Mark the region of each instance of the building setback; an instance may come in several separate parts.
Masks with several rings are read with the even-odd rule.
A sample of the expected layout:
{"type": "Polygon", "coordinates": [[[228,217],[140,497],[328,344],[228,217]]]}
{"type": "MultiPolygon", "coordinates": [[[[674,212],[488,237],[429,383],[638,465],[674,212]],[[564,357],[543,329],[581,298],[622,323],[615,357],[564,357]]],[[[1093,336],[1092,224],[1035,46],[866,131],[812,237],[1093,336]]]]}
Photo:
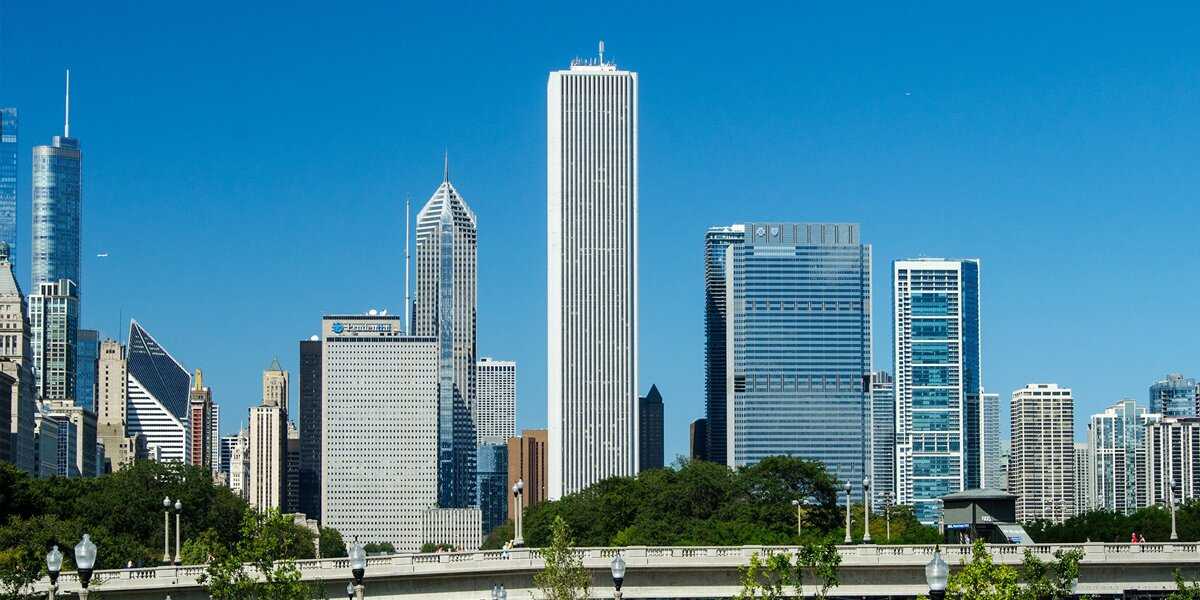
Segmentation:
{"type": "Polygon", "coordinates": [[[76,399],[76,359],[79,311],[79,300],[76,285],[72,280],[61,279],[53,282],[41,282],[36,285],[36,291],[29,297],[29,317],[35,381],[39,400],[49,400],[76,399]]]}
{"type": "Polygon", "coordinates": [[[647,395],[639,398],[639,471],[662,468],[664,463],[663,418],[664,412],[663,399],[656,385],[652,385],[647,395]]]}
{"type": "Polygon", "coordinates": [[[189,425],[190,447],[188,464],[211,469],[213,412],[212,393],[210,389],[203,385],[203,377],[200,369],[196,369],[193,377],[191,390],[189,394],[189,425]]]}
{"type": "Polygon", "coordinates": [[[967,431],[979,431],[980,360],[979,261],[931,259],[899,260],[893,264],[894,335],[897,441],[897,503],[912,505],[917,519],[926,524],[936,523],[939,515],[938,500],[946,495],[979,485],[982,473],[980,456],[971,456],[968,448],[979,448],[979,441],[968,438],[967,431]]]}
{"type": "Polygon", "coordinates": [[[299,365],[299,412],[300,452],[299,511],[312,518],[318,518],[321,514],[321,447],[322,415],[321,404],[322,400],[321,387],[321,342],[319,336],[314,336],[308,340],[304,340],[299,343],[300,358],[299,365]]]}
{"type": "Polygon", "coordinates": [[[744,241],[745,231],[744,225],[737,224],[730,226],[711,227],[706,231],[704,252],[705,268],[705,389],[706,439],[704,444],[705,452],[702,459],[723,464],[727,464],[726,441],[726,379],[727,363],[726,330],[727,325],[726,274],[726,247],[744,241]]]}
{"type": "Polygon", "coordinates": [[[861,243],[857,224],[784,223],[747,223],[745,241],[727,247],[726,270],[727,302],[727,464],[733,468],[750,465],[770,456],[789,455],[822,462],[840,481],[851,482],[861,498],[861,485],[869,470],[869,387],[871,363],[871,247],[861,243]]]}
{"type": "Polygon", "coordinates": [[[893,377],[888,372],[880,371],[871,375],[870,431],[871,436],[870,449],[870,474],[872,481],[872,507],[882,507],[895,501],[895,389],[893,377]]]}
{"type": "Polygon", "coordinates": [[[1016,513],[1018,522],[1045,520],[1062,523],[1074,513],[1075,472],[1073,434],[1074,403],[1070,389],[1051,384],[1029,384],[1013,393],[1010,407],[1012,436],[1011,441],[1009,479],[1009,491],[1017,496],[1016,513]]]}
{"type": "Polygon", "coordinates": [[[1185,378],[1180,374],[1170,374],[1165,378],[1151,385],[1149,389],[1149,395],[1150,411],[1160,414],[1166,417],[1194,417],[1200,415],[1200,387],[1195,379],[1185,378]]]}
{"type": "Polygon", "coordinates": [[[547,371],[549,495],[552,500],[613,476],[633,476],[638,470],[638,310],[637,306],[638,264],[638,75],[604,60],[602,48],[599,61],[575,61],[569,69],[550,72],[547,85],[547,210],[547,306],[548,326],[547,371]]]}
{"type": "Polygon", "coordinates": [[[434,337],[405,336],[399,316],[330,315],[322,318],[322,526],[335,528],[347,539],[357,538],[363,542],[391,542],[399,552],[414,552],[423,545],[423,513],[438,501],[437,457],[438,413],[438,340],[434,337]]]}

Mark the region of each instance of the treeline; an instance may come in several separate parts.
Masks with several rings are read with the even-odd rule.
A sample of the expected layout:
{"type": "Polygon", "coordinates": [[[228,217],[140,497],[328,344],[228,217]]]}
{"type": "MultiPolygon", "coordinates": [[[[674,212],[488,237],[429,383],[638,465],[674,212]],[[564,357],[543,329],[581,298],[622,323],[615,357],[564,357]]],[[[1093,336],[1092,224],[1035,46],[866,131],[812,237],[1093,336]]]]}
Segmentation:
{"type": "MultiPolygon", "coordinates": [[[[1137,534],[1148,542],[1165,542],[1170,540],[1171,516],[1168,508],[1155,506],[1141,509],[1129,515],[1108,511],[1091,511],[1057,524],[1047,521],[1037,521],[1025,524],[1025,529],[1037,543],[1077,543],[1088,542],[1130,543],[1132,534],[1137,534]]],[[[1193,500],[1176,507],[1176,529],[1179,540],[1193,541],[1200,540],[1200,502],[1193,500]]]]}
{"type": "MultiPolygon", "coordinates": [[[[748,467],[732,470],[723,465],[701,461],[684,461],[673,467],[642,472],[636,477],[609,478],[577,493],[530,507],[525,514],[525,541],[528,546],[543,547],[550,543],[556,516],[565,520],[577,546],[757,545],[811,543],[843,539],[845,510],[836,503],[838,483],[818,462],[783,456],[769,458],[748,467]],[[797,533],[797,510],[792,500],[804,501],[802,534],[797,533]]],[[[908,508],[896,507],[891,512],[891,543],[934,543],[937,538],[936,529],[919,525],[908,508]]],[[[887,523],[882,513],[873,513],[871,523],[872,538],[878,543],[885,543],[887,523]]],[[[509,522],[491,534],[485,548],[498,548],[513,535],[509,522]]],[[[852,538],[862,538],[862,506],[857,504],[852,511],[852,538]]]]}

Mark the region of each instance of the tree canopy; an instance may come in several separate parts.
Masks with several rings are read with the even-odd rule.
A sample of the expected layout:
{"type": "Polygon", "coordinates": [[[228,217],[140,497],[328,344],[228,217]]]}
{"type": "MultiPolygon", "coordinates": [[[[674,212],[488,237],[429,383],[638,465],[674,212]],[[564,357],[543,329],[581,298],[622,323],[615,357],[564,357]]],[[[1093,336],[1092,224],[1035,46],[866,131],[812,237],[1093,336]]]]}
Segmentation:
{"type": "MultiPolygon", "coordinates": [[[[1025,524],[1025,529],[1037,543],[1080,543],[1088,541],[1118,543],[1128,543],[1135,532],[1145,537],[1146,541],[1159,542],[1170,541],[1170,512],[1166,508],[1155,506],[1141,509],[1129,515],[1101,510],[1088,512],[1068,519],[1062,523],[1057,524],[1047,521],[1036,521],[1025,524]]],[[[1200,501],[1192,500],[1176,508],[1177,532],[1181,540],[1200,540],[1200,501]]]]}

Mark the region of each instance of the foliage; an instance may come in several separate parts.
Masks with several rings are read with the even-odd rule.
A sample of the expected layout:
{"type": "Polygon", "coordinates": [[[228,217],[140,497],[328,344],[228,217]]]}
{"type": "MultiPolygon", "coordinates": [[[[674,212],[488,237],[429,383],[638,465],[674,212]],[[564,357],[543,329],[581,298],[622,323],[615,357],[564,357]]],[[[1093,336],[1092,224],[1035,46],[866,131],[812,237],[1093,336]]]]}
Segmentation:
{"type": "MultiPolygon", "coordinates": [[[[1118,543],[1129,543],[1132,533],[1136,532],[1152,542],[1169,542],[1170,530],[1170,511],[1163,507],[1155,506],[1141,509],[1129,515],[1103,510],[1091,511],[1068,519],[1058,524],[1047,521],[1036,521],[1025,524],[1025,529],[1037,543],[1082,543],[1088,541],[1118,543]]],[[[1200,501],[1191,500],[1176,508],[1177,531],[1181,540],[1200,540],[1200,501]]]]}
{"type": "Polygon", "coordinates": [[[368,555],[384,553],[385,554],[394,554],[396,551],[394,545],[389,542],[372,542],[364,545],[364,550],[368,555]]]}
{"type": "Polygon", "coordinates": [[[1200,600],[1200,583],[1194,581],[1190,584],[1186,582],[1179,570],[1175,570],[1174,575],[1177,587],[1177,590],[1171,593],[1166,600],[1200,600]]]}
{"type": "Polygon", "coordinates": [[[427,542],[422,545],[420,551],[423,553],[446,552],[453,552],[457,550],[453,545],[445,543],[437,543],[427,542]]]}
{"type": "MultiPolygon", "coordinates": [[[[922,524],[917,520],[912,505],[891,506],[887,514],[881,511],[872,510],[870,525],[873,544],[935,544],[941,541],[936,528],[922,524]],[[887,533],[889,519],[891,535],[889,540],[887,533]]],[[[862,542],[863,504],[853,504],[851,511],[852,523],[851,527],[852,539],[856,543],[862,542]]],[[[839,521],[840,525],[834,534],[838,540],[844,539],[844,521],[839,521]]],[[[841,512],[842,520],[845,512],[841,512]]]]}
{"type": "Polygon", "coordinates": [[[553,524],[550,544],[540,552],[545,564],[543,570],[534,575],[534,583],[542,592],[544,600],[580,600],[589,598],[590,576],[583,566],[581,557],[574,552],[574,543],[568,523],[561,517],[556,517],[553,524]]]}
{"type": "Polygon", "coordinates": [[[216,553],[205,572],[198,580],[206,586],[212,600],[306,600],[313,597],[313,591],[301,581],[301,575],[292,558],[280,559],[303,551],[298,545],[307,545],[309,555],[313,553],[313,534],[276,510],[265,513],[247,512],[243,518],[240,531],[240,539],[233,548],[214,548],[216,553]],[[292,534],[292,528],[304,529],[310,534],[306,540],[292,534]]]}
{"type": "Polygon", "coordinates": [[[1083,552],[1079,550],[1064,551],[1060,549],[1055,552],[1055,561],[1048,563],[1043,562],[1026,549],[1022,565],[1019,570],[1021,578],[1026,585],[1022,593],[1031,600],[1064,600],[1072,597],[1074,582],[1078,580],[1079,562],[1083,557],[1083,552]]]}
{"type": "Polygon", "coordinates": [[[339,558],[348,556],[347,547],[340,532],[336,529],[325,527],[320,527],[320,534],[319,545],[320,557],[325,558],[339,558]]]}
{"type": "Polygon", "coordinates": [[[822,544],[807,544],[801,547],[797,555],[793,556],[790,552],[774,552],[763,556],[756,552],[751,557],[748,566],[739,568],[739,578],[742,589],[735,598],[741,600],[760,598],[774,600],[791,597],[786,588],[791,588],[797,597],[804,597],[805,573],[811,573],[820,583],[815,592],[815,598],[826,598],[828,591],[839,584],[838,570],[841,560],[836,548],[830,541],[822,544]]]}
{"type": "Polygon", "coordinates": [[[484,541],[481,547],[482,550],[495,550],[504,548],[507,543],[512,540],[515,534],[515,528],[512,520],[508,520],[503,523],[492,530],[484,541]]]}
{"type": "Polygon", "coordinates": [[[1018,571],[1012,566],[994,563],[982,540],[978,540],[973,544],[971,560],[952,573],[949,579],[947,589],[947,597],[953,600],[1020,600],[1022,596],[1018,571]]]}

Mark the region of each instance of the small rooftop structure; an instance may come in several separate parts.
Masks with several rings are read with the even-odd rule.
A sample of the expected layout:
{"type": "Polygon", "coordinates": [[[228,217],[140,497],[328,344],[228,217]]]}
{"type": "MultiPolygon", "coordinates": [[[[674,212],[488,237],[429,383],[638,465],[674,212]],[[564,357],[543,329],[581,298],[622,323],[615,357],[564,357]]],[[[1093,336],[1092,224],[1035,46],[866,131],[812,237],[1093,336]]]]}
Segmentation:
{"type": "Polygon", "coordinates": [[[948,543],[969,543],[979,538],[989,543],[1010,544],[1033,544],[1028,534],[1016,521],[1015,509],[1017,497],[1002,490],[985,488],[966,490],[942,496],[944,533],[944,541],[948,543]]]}

